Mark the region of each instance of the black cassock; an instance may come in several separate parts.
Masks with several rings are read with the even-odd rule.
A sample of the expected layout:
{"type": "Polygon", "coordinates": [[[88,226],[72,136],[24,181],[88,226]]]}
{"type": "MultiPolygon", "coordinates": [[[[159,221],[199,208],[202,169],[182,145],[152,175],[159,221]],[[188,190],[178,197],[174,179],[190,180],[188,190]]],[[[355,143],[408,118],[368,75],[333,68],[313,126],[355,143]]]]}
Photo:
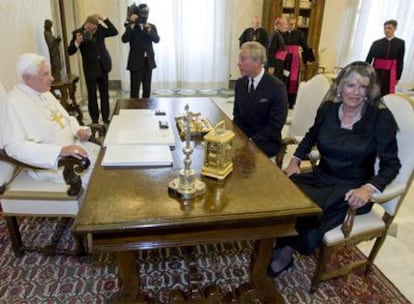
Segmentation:
{"type": "Polygon", "coordinates": [[[274,67],[275,70],[273,75],[279,78],[280,80],[285,81],[285,78],[283,74],[284,67],[286,54],[286,50],[284,40],[282,35],[280,31],[276,30],[270,35],[267,56],[268,67],[274,67]]]}
{"type": "Polygon", "coordinates": [[[250,41],[256,41],[263,45],[266,49],[267,48],[268,40],[268,36],[267,31],[262,28],[255,29],[251,27],[245,30],[242,34],[239,39],[239,46],[241,47],[243,43],[250,41]]]}
{"type": "Polygon", "coordinates": [[[291,108],[295,103],[298,86],[300,80],[298,75],[300,74],[299,69],[300,63],[299,50],[295,50],[296,54],[294,54],[289,48],[289,46],[294,46],[298,47],[300,46],[305,54],[309,52],[309,48],[306,42],[305,36],[301,31],[298,30],[288,31],[282,34],[288,53],[286,57],[285,64],[285,69],[291,72],[286,81],[288,91],[289,105],[291,108]],[[298,68],[293,69],[294,65],[298,68]]]}
{"type": "MultiPolygon", "coordinates": [[[[403,68],[403,64],[405,49],[405,44],[404,40],[395,37],[389,41],[387,38],[384,38],[374,41],[369,51],[366,61],[367,62],[375,66],[375,60],[378,59],[392,60],[396,60],[395,75],[396,79],[394,81],[399,80],[401,76],[403,68]]],[[[381,89],[382,95],[386,95],[394,91],[390,87],[390,70],[376,67],[376,69],[381,85],[381,89]]]]}

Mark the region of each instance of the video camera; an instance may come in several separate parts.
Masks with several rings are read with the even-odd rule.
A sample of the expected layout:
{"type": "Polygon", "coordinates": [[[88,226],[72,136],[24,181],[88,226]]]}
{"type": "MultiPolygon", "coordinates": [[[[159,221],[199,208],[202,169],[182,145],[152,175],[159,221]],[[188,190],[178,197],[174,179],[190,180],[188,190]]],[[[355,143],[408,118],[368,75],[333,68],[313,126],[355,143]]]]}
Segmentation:
{"type": "Polygon", "coordinates": [[[134,2],[132,5],[127,8],[127,20],[129,20],[130,16],[133,14],[137,14],[138,16],[137,20],[136,18],[136,23],[139,24],[146,24],[147,22],[149,12],[149,8],[147,4],[142,4],[136,5],[134,2]]]}

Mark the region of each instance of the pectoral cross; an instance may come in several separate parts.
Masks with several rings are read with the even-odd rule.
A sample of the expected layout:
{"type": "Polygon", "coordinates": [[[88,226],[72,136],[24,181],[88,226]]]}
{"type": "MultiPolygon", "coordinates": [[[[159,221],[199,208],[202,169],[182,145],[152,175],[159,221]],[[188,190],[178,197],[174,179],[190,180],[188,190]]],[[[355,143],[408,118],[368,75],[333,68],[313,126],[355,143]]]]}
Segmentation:
{"type": "Polygon", "coordinates": [[[56,110],[52,112],[52,119],[50,119],[54,121],[62,128],[64,127],[64,123],[62,114],[56,110]]]}

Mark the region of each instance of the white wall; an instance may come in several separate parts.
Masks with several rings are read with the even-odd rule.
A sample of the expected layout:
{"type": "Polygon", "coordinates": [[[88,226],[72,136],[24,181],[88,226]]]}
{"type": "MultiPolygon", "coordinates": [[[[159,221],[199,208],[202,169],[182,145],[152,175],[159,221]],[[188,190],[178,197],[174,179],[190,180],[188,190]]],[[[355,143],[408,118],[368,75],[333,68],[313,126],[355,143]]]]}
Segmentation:
{"type": "Polygon", "coordinates": [[[50,0],[0,0],[0,39],[1,43],[0,50],[0,79],[7,91],[13,87],[17,80],[15,68],[15,64],[18,56],[26,52],[34,52],[49,57],[48,48],[43,36],[43,25],[45,19],[51,19],[52,13],[51,11],[50,0]]]}
{"type": "Polygon", "coordinates": [[[345,54],[344,51],[350,37],[349,35],[353,29],[355,15],[358,8],[358,0],[326,0],[325,5],[324,14],[319,47],[319,58],[320,60],[319,65],[325,67],[325,71],[329,73],[334,72],[334,67],[340,65],[340,58],[344,58],[345,54]]]}

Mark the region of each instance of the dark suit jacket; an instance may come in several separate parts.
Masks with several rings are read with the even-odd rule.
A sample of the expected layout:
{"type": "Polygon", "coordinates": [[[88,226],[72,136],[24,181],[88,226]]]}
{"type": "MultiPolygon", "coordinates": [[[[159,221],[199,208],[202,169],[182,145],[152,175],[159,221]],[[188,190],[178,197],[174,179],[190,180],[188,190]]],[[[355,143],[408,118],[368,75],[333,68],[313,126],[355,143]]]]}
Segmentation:
{"type": "Polygon", "coordinates": [[[272,157],[279,151],[281,144],[281,131],[286,120],[288,108],[288,101],[286,88],[283,82],[271,75],[265,72],[254,92],[250,96],[248,92],[248,85],[249,81],[248,77],[243,77],[237,80],[235,88],[235,101],[233,114],[234,116],[233,121],[267,156],[272,157]]]}
{"type": "MultiPolygon", "coordinates": [[[[110,56],[105,44],[105,37],[115,36],[119,33],[112,23],[107,18],[103,21],[106,24],[107,28],[99,24],[97,29],[90,40],[84,40],[79,46],[80,51],[82,56],[82,60],[84,73],[86,79],[95,78],[101,76],[102,72],[109,73],[112,67],[110,56]]],[[[78,49],[75,44],[76,34],[84,31],[84,27],[82,27],[73,31],[73,36],[68,49],[69,56],[76,53],[78,49]]]]}
{"type": "Polygon", "coordinates": [[[148,68],[152,70],[156,67],[155,59],[154,57],[153,42],[158,43],[160,39],[157,32],[156,26],[150,23],[150,30],[143,29],[138,25],[136,25],[133,30],[128,24],[124,33],[121,38],[123,43],[129,42],[130,48],[128,59],[127,69],[134,71],[143,70],[145,67],[145,52],[148,59],[148,68]]]}

